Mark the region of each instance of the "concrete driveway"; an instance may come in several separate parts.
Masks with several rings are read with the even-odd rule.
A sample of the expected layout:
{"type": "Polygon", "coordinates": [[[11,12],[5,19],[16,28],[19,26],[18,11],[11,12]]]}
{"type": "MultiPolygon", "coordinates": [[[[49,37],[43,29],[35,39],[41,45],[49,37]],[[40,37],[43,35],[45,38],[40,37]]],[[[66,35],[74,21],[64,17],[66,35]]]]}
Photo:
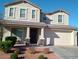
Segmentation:
{"type": "Polygon", "coordinates": [[[57,56],[61,59],[78,59],[78,48],[76,47],[49,47],[50,49],[54,51],[57,56]]]}

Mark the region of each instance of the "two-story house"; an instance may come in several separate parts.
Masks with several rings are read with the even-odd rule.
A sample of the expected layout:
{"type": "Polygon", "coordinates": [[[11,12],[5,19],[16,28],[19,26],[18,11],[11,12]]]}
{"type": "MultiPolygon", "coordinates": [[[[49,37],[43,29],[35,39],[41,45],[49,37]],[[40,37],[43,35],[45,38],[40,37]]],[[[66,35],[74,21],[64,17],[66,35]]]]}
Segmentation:
{"type": "Polygon", "coordinates": [[[41,45],[39,44],[48,45],[59,45],[57,46],[61,45],[59,46],[68,45],[74,45],[74,32],[75,28],[70,26],[69,25],[69,14],[65,11],[61,9],[54,12],[48,13],[43,13],[41,9],[37,6],[29,2],[30,1],[20,0],[22,1],[18,1],[11,3],[5,5],[5,12],[4,19],[2,20],[0,20],[1,25],[2,23],[3,29],[3,39],[1,40],[5,41],[5,38],[8,36],[15,36],[17,37],[17,41],[22,41],[20,42],[25,43],[27,41],[31,44],[41,45]]]}

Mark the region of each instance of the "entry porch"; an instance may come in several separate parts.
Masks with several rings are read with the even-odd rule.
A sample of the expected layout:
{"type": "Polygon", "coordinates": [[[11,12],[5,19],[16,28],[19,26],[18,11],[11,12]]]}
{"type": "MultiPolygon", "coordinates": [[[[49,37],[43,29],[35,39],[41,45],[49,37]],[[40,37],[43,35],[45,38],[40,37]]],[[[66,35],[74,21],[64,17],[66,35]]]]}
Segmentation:
{"type": "Polygon", "coordinates": [[[1,22],[3,27],[3,36],[2,41],[5,41],[5,38],[8,36],[13,36],[17,37],[17,41],[21,43],[25,43],[28,42],[30,44],[42,45],[40,44],[44,45],[44,38],[45,40],[44,36],[44,32],[45,24],[43,23],[32,22],[20,21],[14,21],[6,20],[8,21],[3,21],[1,22]]]}

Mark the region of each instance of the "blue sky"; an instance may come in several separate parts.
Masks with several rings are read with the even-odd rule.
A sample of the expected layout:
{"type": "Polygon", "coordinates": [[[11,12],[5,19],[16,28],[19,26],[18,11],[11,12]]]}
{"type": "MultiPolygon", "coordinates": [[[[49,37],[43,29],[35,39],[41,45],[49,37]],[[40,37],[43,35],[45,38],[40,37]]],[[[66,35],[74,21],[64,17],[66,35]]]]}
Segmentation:
{"type": "MultiPolygon", "coordinates": [[[[78,1],[76,0],[30,0],[31,2],[37,5],[41,8],[43,12],[52,12],[59,9],[63,9],[67,11],[70,15],[69,19],[69,23],[72,27],[73,26],[77,27],[78,23],[78,1]]],[[[4,11],[4,4],[9,3],[15,1],[13,0],[0,0],[0,13],[1,15],[4,11]]]]}

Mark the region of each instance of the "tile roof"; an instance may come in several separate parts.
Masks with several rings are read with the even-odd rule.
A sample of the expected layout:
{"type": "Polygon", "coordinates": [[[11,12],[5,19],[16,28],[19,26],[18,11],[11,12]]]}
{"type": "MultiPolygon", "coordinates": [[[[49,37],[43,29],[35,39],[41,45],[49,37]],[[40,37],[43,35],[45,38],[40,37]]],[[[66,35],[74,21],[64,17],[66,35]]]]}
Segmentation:
{"type": "Polygon", "coordinates": [[[21,3],[28,3],[33,6],[37,8],[42,9],[40,8],[34,4],[30,2],[27,0],[17,0],[17,1],[10,3],[4,5],[5,7],[18,4],[21,3]]]}
{"type": "Polygon", "coordinates": [[[77,29],[73,26],[65,25],[59,25],[51,24],[53,25],[48,24],[48,28],[57,29],[69,29],[74,30],[77,29]]]}
{"type": "Polygon", "coordinates": [[[0,20],[0,23],[6,26],[7,25],[16,25],[29,26],[41,26],[45,27],[47,25],[45,23],[41,22],[31,22],[23,20],[15,21],[17,20],[0,20]]]}
{"type": "Polygon", "coordinates": [[[63,12],[69,15],[69,13],[67,13],[64,9],[60,9],[53,12],[47,13],[44,14],[49,15],[51,15],[59,12],[63,12]]]}
{"type": "Polygon", "coordinates": [[[18,21],[14,20],[0,20],[0,24],[3,24],[5,26],[18,26],[16,25],[20,26],[20,25],[24,26],[28,26],[41,27],[45,27],[53,29],[62,29],[75,30],[76,28],[72,26],[66,25],[59,25],[51,24],[47,24],[43,22],[33,22],[18,20],[20,21],[16,20],[18,21]]]}

